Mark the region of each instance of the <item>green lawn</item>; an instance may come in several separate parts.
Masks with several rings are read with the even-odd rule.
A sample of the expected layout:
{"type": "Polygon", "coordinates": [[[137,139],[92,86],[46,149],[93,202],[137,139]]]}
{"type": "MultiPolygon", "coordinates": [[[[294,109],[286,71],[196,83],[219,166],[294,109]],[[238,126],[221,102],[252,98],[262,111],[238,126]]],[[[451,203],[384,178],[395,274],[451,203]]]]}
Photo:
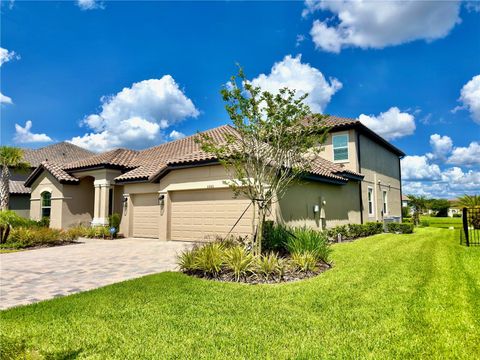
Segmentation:
{"type": "Polygon", "coordinates": [[[428,226],[432,227],[445,228],[453,227],[457,229],[461,228],[462,226],[462,219],[457,217],[458,218],[448,217],[437,217],[425,216],[421,216],[420,219],[428,221],[430,225],[428,226]]]}
{"type": "Polygon", "coordinates": [[[282,285],[247,285],[220,283],[192,278],[178,273],[164,273],[122,283],[85,293],[6,311],[0,313],[2,339],[19,343],[50,358],[138,359],[151,358],[219,358],[291,358],[302,359],[325,358],[438,358],[478,358],[480,350],[480,247],[468,248],[458,245],[458,231],[434,228],[421,228],[411,235],[384,234],[334,246],[334,268],[313,279],[282,285]]]}

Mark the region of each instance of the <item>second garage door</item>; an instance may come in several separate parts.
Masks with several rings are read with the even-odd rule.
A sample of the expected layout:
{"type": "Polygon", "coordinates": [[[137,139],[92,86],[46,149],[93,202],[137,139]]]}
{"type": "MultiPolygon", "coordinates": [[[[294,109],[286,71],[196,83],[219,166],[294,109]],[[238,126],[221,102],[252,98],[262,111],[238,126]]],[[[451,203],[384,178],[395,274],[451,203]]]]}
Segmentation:
{"type": "MultiPolygon", "coordinates": [[[[223,236],[227,235],[229,231],[245,210],[251,201],[247,199],[234,199],[233,194],[230,189],[222,189],[220,190],[209,190],[179,191],[171,193],[171,240],[178,240],[197,241],[212,240],[216,235],[223,236]]],[[[238,223],[232,232],[232,234],[244,236],[251,234],[252,228],[253,208],[251,205],[238,223]]]]}
{"type": "Polygon", "coordinates": [[[158,194],[154,193],[149,193],[147,194],[136,194],[132,196],[133,212],[133,237],[159,238],[159,222],[160,208],[158,202],[158,194]]]}

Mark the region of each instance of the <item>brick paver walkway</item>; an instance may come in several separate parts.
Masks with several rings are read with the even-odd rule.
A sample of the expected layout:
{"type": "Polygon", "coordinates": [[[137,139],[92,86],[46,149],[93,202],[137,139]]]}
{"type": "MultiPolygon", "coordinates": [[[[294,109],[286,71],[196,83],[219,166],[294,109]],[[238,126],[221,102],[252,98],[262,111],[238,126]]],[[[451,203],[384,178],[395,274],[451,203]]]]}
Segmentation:
{"type": "Polygon", "coordinates": [[[130,238],[114,240],[83,240],[78,244],[3,254],[0,254],[0,309],[5,309],[11,307],[67,295],[154,273],[176,269],[176,254],[193,245],[185,242],[164,242],[152,239],[136,239],[130,238]]]}

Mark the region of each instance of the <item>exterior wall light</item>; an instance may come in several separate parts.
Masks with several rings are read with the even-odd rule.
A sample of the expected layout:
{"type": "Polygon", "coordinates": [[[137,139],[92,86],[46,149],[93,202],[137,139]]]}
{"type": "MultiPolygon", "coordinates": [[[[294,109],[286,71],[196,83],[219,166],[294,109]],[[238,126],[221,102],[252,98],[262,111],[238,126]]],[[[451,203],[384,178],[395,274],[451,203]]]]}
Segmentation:
{"type": "Polygon", "coordinates": [[[162,206],[164,206],[165,198],[165,194],[164,196],[163,194],[159,196],[158,199],[158,204],[162,206]]]}

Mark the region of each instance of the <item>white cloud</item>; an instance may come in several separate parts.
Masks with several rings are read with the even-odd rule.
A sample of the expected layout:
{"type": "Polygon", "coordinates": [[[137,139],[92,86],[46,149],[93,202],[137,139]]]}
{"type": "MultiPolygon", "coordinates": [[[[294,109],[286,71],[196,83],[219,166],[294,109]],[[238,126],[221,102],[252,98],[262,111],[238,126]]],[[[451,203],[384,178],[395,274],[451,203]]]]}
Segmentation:
{"type": "Polygon", "coordinates": [[[15,130],[14,141],[17,143],[30,143],[45,142],[49,142],[54,141],[44,133],[40,134],[36,134],[31,132],[32,125],[32,121],[28,120],[25,125],[25,127],[20,126],[19,124],[15,124],[15,130]]]}
{"type": "Polygon", "coordinates": [[[103,1],[93,0],[77,0],[77,5],[80,9],[85,10],[104,9],[104,5],[103,1]]]}
{"type": "Polygon", "coordinates": [[[381,136],[388,140],[392,140],[398,138],[413,134],[416,128],[414,116],[406,112],[402,112],[396,107],[392,107],[384,113],[380,113],[378,116],[361,114],[358,119],[366,126],[381,136]]]}
{"type": "Polygon", "coordinates": [[[429,163],[429,159],[424,155],[420,156],[415,155],[411,156],[405,156],[401,161],[402,179],[407,181],[416,180],[439,180],[441,177],[441,172],[440,168],[437,164],[433,164],[429,163]]]}
{"type": "Polygon", "coordinates": [[[13,103],[11,98],[5,95],[3,95],[0,91],[0,104],[11,104],[13,103]]]}
{"type": "Polygon", "coordinates": [[[441,136],[438,134],[432,134],[430,137],[430,144],[432,148],[432,153],[427,153],[427,157],[432,160],[436,160],[445,161],[452,150],[453,146],[452,139],[448,136],[441,136]]]}
{"type": "Polygon", "coordinates": [[[476,75],[468,82],[464,85],[461,91],[461,95],[459,99],[463,105],[454,109],[454,112],[461,109],[467,109],[470,111],[472,119],[480,125],[480,75],[476,75]]]}
{"type": "Polygon", "coordinates": [[[177,140],[181,139],[185,137],[185,134],[181,132],[179,132],[175,130],[174,130],[169,134],[169,138],[173,140],[177,140]]]}
{"type": "Polygon", "coordinates": [[[451,164],[467,166],[473,166],[480,165],[480,143],[476,142],[471,142],[468,147],[458,147],[454,148],[452,152],[450,157],[448,158],[447,162],[451,164]]]}
{"type": "Polygon", "coordinates": [[[297,34],[296,39],[296,47],[300,46],[300,45],[305,39],[305,35],[301,34],[297,34]]]}
{"type": "Polygon", "coordinates": [[[104,151],[119,147],[128,147],[141,148],[162,141],[164,134],[160,131],[189,117],[197,117],[199,113],[192,101],[187,97],[170,75],[166,75],[159,79],[151,79],[138,82],[112,96],[102,97],[102,109],[100,113],[87,116],[82,123],[93,131],[82,136],[75,137],[70,141],[76,145],[96,151],[104,151]]]}
{"type": "Polygon", "coordinates": [[[323,11],[333,14],[333,18],[323,21],[315,20],[310,33],[317,48],[327,51],[337,53],[344,47],[379,48],[396,45],[417,40],[432,41],[446,36],[460,20],[459,14],[460,6],[460,1],[420,1],[416,0],[398,1],[322,1],[307,0],[303,16],[319,11],[323,11]]]}
{"type": "Polygon", "coordinates": [[[250,82],[255,86],[258,86],[267,91],[274,93],[278,93],[280,89],[286,87],[296,90],[299,96],[309,93],[305,101],[310,107],[313,112],[322,113],[334,94],[342,88],[342,83],[335,78],[331,78],[327,81],[321,71],[313,67],[306,63],[301,63],[301,53],[295,57],[288,55],[281,61],[274,64],[269,75],[261,74],[250,82]]]}
{"type": "Polygon", "coordinates": [[[10,51],[4,48],[0,47],[0,66],[1,66],[5,63],[15,59],[19,59],[21,57],[13,51],[10,51]]]}

